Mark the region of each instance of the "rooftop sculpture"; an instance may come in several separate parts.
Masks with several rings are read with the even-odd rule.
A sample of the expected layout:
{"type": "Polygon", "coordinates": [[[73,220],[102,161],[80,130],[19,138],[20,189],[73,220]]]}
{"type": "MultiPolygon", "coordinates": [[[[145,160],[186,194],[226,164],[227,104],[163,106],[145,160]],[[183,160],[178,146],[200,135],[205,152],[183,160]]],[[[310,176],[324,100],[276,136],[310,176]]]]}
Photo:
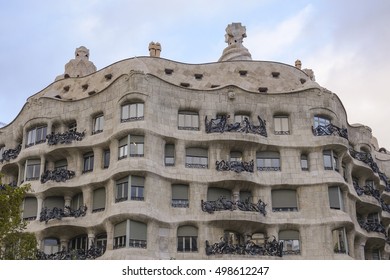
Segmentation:
{"type": "Polygon", "coordinates": [[[218,61],[246,60],[252,60],[251,54],[249,52],[243,45],[243,38],[247,37],[246,32],[246,28],[239,23],[232,23],[227,26],[226,31],[225,38],[225,42],[228,43],[228,47],[225,48],[221,57],[218,61]]]}

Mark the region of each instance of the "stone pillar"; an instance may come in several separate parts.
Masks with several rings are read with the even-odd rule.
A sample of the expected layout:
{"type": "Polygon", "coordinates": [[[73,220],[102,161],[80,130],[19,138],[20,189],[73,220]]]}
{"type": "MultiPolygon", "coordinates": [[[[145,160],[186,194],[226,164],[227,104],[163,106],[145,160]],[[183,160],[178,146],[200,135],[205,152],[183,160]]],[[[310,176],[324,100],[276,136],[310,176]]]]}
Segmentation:
{"type": "Polygon", "coordinates": [[[45,171],[45,163],[46,159],[44,155],[42,154],[40,157],[40,174],[43,174],[45,171]]]}
{"type": "Polygon", "coordinates": [[[88,233],[88,248],[91,248],[93,244],[94,246],[95,244],[95,234],[93,233],[88,233]]]}
{"type": "Polygon", "coordinates": [[[186,153],[185,142],[182,140],[178,140],[176,146],[176,151],[175,166],[180,167],[185,167],[185,161],[186,153]]]}
{"type": "Polygon", "coordinates": [[[239,201],[240,199],[240,192],[238,188],[237,187],[233,190],[232,195],[232,201],[235,202],[239,201]]]}
{"type": "Polygon", "coordinates": [[[101,147],[93,147],[94,159],[94,168],[93,166],[94,171],[98,171],[102,169],[102,163],[103,155],[103,151],[101,147]]]}
{"type": "MultiPolygon", "coordinates": [[[[110,144],[110,166],[112,166],[118,159],[119,154],[118,148],[119,150],[119,143],[117,139],[113,139],[110,144]]],[[[128,147],[128,150],[130,150],[130,147],[128,147]]]]}
{"type": "Polygon", "coordinates": [[[68,195],[65,195],[64,198],[65,202],[64,205],[65,207],[68,206],[70,207],[71,203],[72,197],[68,195]]]}
{"type": "Polygon", "coordinates": [[[106,225],[107,242],[107,246],[106,250],[113,250],[114,238],[114,226],[111,222],[107,222],[106,225]]]}
{"type": "Polygon", "coordinates": [[[37,219],[35,220],[39,220],[40,218],[40,214],[42,210],[44,198],[45,198],[43,194],[39,194],[36,196],[37,202],[37,219]]]}
{"type": "Polygon", "coordinates": [[[93,203],[93,190],[91,186],[87,186],[85,189],[84,187],[82,191],[83,193],[83,204],[87,206],[87,209],[88,213],[92,213],[93,203]]]}

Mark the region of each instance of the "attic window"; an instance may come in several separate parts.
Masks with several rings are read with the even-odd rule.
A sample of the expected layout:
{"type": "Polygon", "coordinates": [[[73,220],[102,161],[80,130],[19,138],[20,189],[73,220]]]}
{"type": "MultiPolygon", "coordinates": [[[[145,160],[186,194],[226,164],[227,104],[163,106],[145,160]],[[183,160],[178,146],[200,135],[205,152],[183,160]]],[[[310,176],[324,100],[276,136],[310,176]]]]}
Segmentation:
{"type": "Polygon", "coordinates": [[[96,94],[96,91],[91,91],[87,93],[89,94],[87,95],[91,95],[89,96],[96,94]]]}
{"type": "Polygon", "coordinates": [[[240,70],[239,72],[240,76],[246,76],[248,71],[244,70],[240,70]]]}
{"type": "Polygon", "coordinates": [[[304,84],[306,81],[306,79],[301,78],[300,80],[301,84],[304,84]]]}
{"type": "Polygon", "coordinates": [[[266,93],[268,90],[268,88],[266,87],[259,87],[258,89],[260,93],[266,93]]]}
{"type": "Polygon", "coordinates": [[[65,92],[68,92],[70,88],[70,86],[68,85],[66,86],[64,86],[63,89],[65,92]]]}
{"type": "Polygon", "coordinates": [[[274,78],[278,78],[280,76],[280,72],[272,72],[272,77],[274,78]]]}
{"type": "Polygon", "coordinates": [[[112,76],[112,74],[107,74],[104,76],[106,80],[111,80],[112,76]]]}
{"type": "Polygon", "coordinates": [[[179,84],[183,87],[188,87],[191,85],[189,83],[185,83],[183,82],[179,84]]]}
{"type": "Polygon", "coordinates": [[[165,72],[167,75],[171,75],[173,73],[173,69],[171,69],[165,68],[165,72]]]}
{"type": "Polygon", "coordinates": [[[82,88],[84,91],[87,90],[89,85],[88,84],[84,84],[83,86],[82,84],[82,88]]]}
{"type": "Polygon", "coordinates": [[[210,86],[212,87],[210,88],[216,88],[221,86],[219,85],[214,84],[210,86]]]}
{"type": "Polygon", "coordinates": [[[195,79],[200,80],[203,78],[203,74],[194,74],[195,79]]]}

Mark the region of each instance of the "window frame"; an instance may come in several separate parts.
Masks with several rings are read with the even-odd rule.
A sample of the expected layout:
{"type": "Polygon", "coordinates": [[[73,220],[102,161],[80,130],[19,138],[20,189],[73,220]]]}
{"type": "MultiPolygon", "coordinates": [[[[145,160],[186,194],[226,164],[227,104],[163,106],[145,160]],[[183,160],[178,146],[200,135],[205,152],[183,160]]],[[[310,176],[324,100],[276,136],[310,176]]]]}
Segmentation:
{"type": "Polygon", "coordinates": [[[287,115],[276,115],[272,118],[274,118],[274,134],[277,135],[290,135],[290,125],[289,116],[287,115]]]}
{"type": "Polygon", "coordinates": [[[27,159],[26,164],[26,168],[25,173],[26,171],[25,180],[28,181],[34,181],[39,180],[41,173],[41,164],[40,159],[27,159]]]}
{"type": "Polygon", "coordinates": [[[144,102],[128,102],[130,103],[123,104],[121,107],[121,123],[128,122],[144,120],[145,106],[144,102]],[[134,108],[135,106],[135,112],[132,112],[132,108],[134,108]]]}
{"type": "Polygon", "coordinates": [[[182,111],[178,111],[178,130],[186,130],[199,131],[200,129],[200,121],[199,123],[200,118],[199,113],[195,111],[191,111],[181,110],[182,111]]]}
{"type": "Polygon", "coordinates": [[[281,171],[281,162],[280,153],[276,151],[261,151],[256,153],[256,162],[257,170],[260,171],[281,171]]]}
{"type": "Polygon", "coordinates": [[[94,166],[94,153],[92,152],[88,152],[83,155],[83,169],[82,174],[89,173],[89,172],[93,172],[94,166]]]}
{"type": "Polygon", "coordinates": [[[46,142],[47,130],[47,125],[40,125],[30,128],[27,132],[26,143],[25,148],[29,147],[46,142]]]}
{"type": "Polygon", "coordinates": [[[320,126],[324,127],[332,123],[330,117],[323,115],[315,115],[313,119],[313,127],[314,129],[320,126]]]}
{"type": "Polygon", "coordinates": [[[191,168],[208,169],[208,163],[209,159],[208,154],[208,149],[199,147],[188,147],[187,149],[186,147],[185,162],[185,167],[187,168],[191,168]]]}
{"type": "Polygon", "coordinates": [[[195,253],[199,251],[198,244],[198,228],[188,225],[184,225],[177,228],[177,252],[180,253],[195,253]],[[187,231],[194,232],[194,233],[187,234],[189,233],[183,233],[183,231],[187,231]]]}
{"type": "Polygon", "coordinates": [[[272,211],[273,212],[295,212],[299,211],[298,202],[298,195],[296,190],[286,189],[277,189],[271,191],[272,211]],[[284,191],[284,198],[287,195],[291,197],[292,200],[294,196],[294,202],[287,201],[285,200],[287,199],[283,199],[280,201],[278,201],[282,198],[277,197],[282,195],[284,191]],[[287,205],[287,203],[288,202],[288,204],[292,204],[291,205],[287,205]],[[278,195],[276,194],[279,193],[278,195]]]}
{"type": "Polygon", "coordinates": [[[105,122],[104,118],[104,114],[99,114],[93,118],[93,128],[92,133],[93,135],[96,134],[103,132],[104,128],[104,124],[105,122]]]}
{"type": "Polygon", "coordinates": [[[341,227],[343,228],[334,229],[332,232],[332,236],[333,252],[339,254],[349,254],[348,241],[345,227],[341,227]],[[337,236],[336,234],[337,232],[337,236]]]}

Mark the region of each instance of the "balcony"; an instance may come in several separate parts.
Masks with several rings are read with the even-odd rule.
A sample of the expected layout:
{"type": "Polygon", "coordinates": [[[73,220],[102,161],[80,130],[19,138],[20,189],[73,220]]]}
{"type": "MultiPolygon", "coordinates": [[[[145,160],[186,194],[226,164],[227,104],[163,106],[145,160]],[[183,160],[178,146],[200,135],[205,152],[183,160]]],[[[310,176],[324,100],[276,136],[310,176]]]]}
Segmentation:
{"type": "Polygon", "coordinates": [[[46,136],[47,141],[48,145],[64,144],[68,144],[73,142],[74,141],[79,141],[83,140],[84,136],[85,136],[85,132],[79,132],[71,130],[63,133],[56,133],[52,132],[52,133],[46,136]]]}
{"type": "Polygon", "coordinates": [[[348,132],[346,128],[340,128],[330,123],[326,125],[319,125],[314,128],[315,127],[312,127],[312,131],[315,137],[316,136],[327,136],[334,135],[339,136],[348,140],[348,132]]]}
{"type": "Polygon", "coordinates": [[[216,211],[221,211],[228,210],[232,211],[237,210],[245,211],[256,212],[263,214],[263,216],[266,216],[266,209],[267,204],[264,203],[260,198],[256,205],[248,200],[247,198],[245,201],[238,201],[234,202],[230,200],[227,200],[225,197],[221,196],[220,198],[214,201],[203,201],[202,199],[201,203],[202,211],[205,212],[212,214],[216,211]]]}
{"type": "Polygon", "coordinates": [[[41,176],[41,183],[43,184],[50,180],[57,182],[64,182],[68,180],[73,178],[75,176],[75,172],[62,168],[58,168],[60,169],[50,170],[46,170],[41,176]]]}
{"type": "Polygon", "coordinates": [[[246,116],[242,122],[230,123],[229,125],[228,121],[229,115],[224,115],[219,118],[213,119],[212,118],[209,122],[206,115],[205,120],[205,129],[206,133],[214,133],[235,132],[239,132],[257,134],[267,137],[266,125],[266,121],[261,119],[259,115],[258,117],[259,125],[254,125],[246,116]]]}
{"type": "Polygon", "coordinates": [[[376,222],[371,222],[362,220],[358,220],[360,227],[368,232],[376,232],[381,233],[385,235],[386,238],[387,236],[386,230],[382,223],[376,222]]]}
{"type": "Polygon", "coordinates": [[[76,218],[81,217],[86,215],[87,208],[88,207],[84,205],[75,210],[73,208],[72,210],[70,206],[65,206],[64,209],[63,209],[56,207],[52,208],[54,209],[49,209],[46,207],[43,208],[40,214],[40,222],[46,221],[44,222],[46,223],[50,220],[55,219],[60,220],[65,217],[72,217],[76,218]]]}
{"type": "Polygon", "coordinates": [[[216,170],[219,171],[233,171],[237,173],[240,173],[245,171],[248,172],[253,173],[254,171],[254,162],[252,159],[250,162],[234,161],[226,161],[222,160],[220,161],[216,161],[216,170]]]}
{"type": "Polygon", "coordinates": [[[0,163],[3,163],[5,161],[10,161],[12,159],[16,159],[19,154],[21,150],[22,145],[18,145],[18,147],[14,149],[9,149],[4,151],[1,158],[0,163]]]}

